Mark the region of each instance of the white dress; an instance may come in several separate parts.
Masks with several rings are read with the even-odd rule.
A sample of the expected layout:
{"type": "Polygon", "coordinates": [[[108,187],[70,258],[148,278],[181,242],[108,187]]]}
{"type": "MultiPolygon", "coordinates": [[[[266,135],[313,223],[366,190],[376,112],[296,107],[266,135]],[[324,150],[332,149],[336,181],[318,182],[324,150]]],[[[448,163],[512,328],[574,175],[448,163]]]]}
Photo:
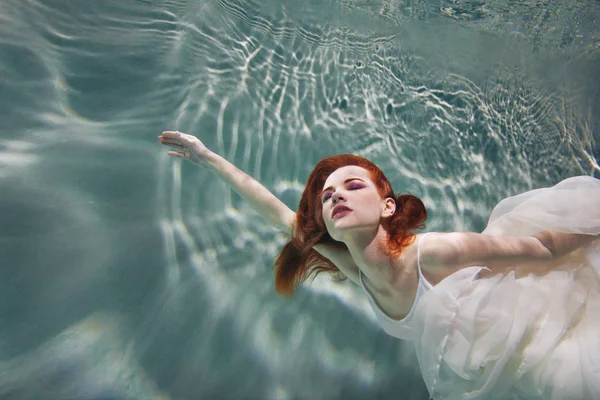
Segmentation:
{"type": "MultiPolygon", "coordinates": [[[[465,268],[447,277],[434,287],[418,295],[409,319],[395,321],[386,317],[369,295],[369,299],[379,320],[388,334],[413,341],[424,381],[432,399],[454,400],[463,399],[502,399],[587,400],[600,399],[600,239],[569,255],[547,273],[518,276],[513,272],[483,277],[478,276],[484,266],[465,268]]],[[[494,209],[483,234],[499,236],[518,236],[531,235],[545,230],[600,235],[600,180],[585,176],[566,179],[553,187],[534,190],[502,200],[494,209]]]]}

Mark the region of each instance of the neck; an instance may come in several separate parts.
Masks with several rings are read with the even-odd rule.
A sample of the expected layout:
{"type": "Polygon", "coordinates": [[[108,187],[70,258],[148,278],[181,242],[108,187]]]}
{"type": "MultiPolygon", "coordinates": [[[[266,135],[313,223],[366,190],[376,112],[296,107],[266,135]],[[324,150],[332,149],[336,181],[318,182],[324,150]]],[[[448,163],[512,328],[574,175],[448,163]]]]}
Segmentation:
{"type": "Polygon", "coordinates": [[[354,261],[362,272],[368,279],[374,288],[381,291],[386,291],[391,290],[395,276],[393,266],[389,256],[384,250],[387,246],[387,233],[380,224],[375,232],[356,234],[344,241],[354,261]]]}

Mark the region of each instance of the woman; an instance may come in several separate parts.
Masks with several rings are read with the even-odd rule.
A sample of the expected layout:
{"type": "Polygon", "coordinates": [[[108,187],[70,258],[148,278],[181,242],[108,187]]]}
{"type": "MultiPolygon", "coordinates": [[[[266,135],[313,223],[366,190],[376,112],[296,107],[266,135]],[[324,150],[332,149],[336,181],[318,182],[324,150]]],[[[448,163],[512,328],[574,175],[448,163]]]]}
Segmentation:
{"type": "Polygon", "coordinates": [[[413,341],[427,389],[433,399],[600,399],[600,185],[600,181],[585,176],[566,179],[554,187],[530,191],[502,201],[493,211],[487,229],[481,234],[461,232],[414,234],[415,229],[422,228],[427,215],[423,202],[411,195],[396,196],[382,171],[368,160],[352,155],[332,156],[319,161],[309,177],[296,214],[259,183],[208,149],[196,137],[168,130],[158,137],[161,143],[173,149],[168,154],[208,167],[232,187],[274,226],[291,236],[276,261],[275,287],[278,293],[291,297],[296,287],[311,275],[324,271],[351,279],[364,290],[381,325],[389,335],[413,341]]]}

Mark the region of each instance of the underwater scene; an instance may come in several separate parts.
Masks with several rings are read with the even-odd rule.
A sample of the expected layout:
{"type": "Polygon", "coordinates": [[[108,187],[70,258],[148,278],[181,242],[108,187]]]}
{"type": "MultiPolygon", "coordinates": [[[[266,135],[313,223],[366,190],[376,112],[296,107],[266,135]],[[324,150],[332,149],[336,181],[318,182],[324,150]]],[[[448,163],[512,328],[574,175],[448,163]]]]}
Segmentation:
{"type": "Polygon", "coordinates": [[[260,182],[295,212],[312,167],[325,156],[349,153],[370,159],[385,172],[396,191],[421,197],[429,213],[426,231],[483,231],[494,206],[504,198],[580,175],[600,176],[600,2],[592,0],[319,0],[167,0],[2,0],[0,10],[0,399],[383,399],[424,400],[429,398],[412,345],[384,333],[360,287],[324,274],[302,284],[290,301],[274,292],[273,264],[288,237],[272,226],[212,171],[169,156],[156,137],[166,130],[186,132],[260,182]]]}

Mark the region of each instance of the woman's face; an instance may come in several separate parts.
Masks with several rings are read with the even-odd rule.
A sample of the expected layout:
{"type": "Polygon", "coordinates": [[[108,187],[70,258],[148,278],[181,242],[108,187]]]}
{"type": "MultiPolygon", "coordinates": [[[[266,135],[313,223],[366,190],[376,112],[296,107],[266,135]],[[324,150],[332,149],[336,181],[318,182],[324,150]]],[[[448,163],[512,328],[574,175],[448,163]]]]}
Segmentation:
{"type": "Polygon", "coordinates": [[[382,217],[392,215],[396,205],[392,199],[382,199],[379,194],[377,188],[370,178],[369,173],[366,169],[356,166],[345,166],[334,171],[325,182],[323,191],[320,198],[322,205],[323,219],[329,234],[334,240],[345,241],[349,236],[358,232],[376,232],[382,217]],[[345,211],[332,215],[337,208],[345,211]]]}

